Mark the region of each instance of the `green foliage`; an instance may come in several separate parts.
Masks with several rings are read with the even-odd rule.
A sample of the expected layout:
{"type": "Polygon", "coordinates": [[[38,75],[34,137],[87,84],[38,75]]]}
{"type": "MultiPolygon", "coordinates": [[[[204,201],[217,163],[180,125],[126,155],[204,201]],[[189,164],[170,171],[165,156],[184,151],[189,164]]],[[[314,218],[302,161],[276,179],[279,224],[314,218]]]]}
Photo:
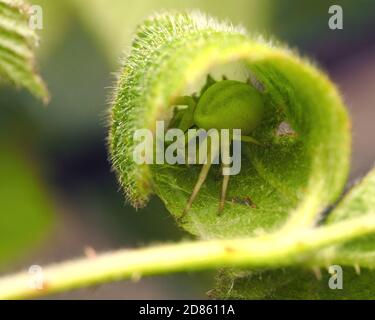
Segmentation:
{"type": "Polygon", "coordinates": [[[33,49],[38,43],[38,38],[35,32],[29,26],[29,7],[21,0],[14,1],[10,0],[0,0],[0,79],[9,81],[17,86],[27,88],[31,93],[47,102],[49,98],[47,88],[40,77],[35,70],[35,61],[33,49]]]}
{"type": "Polygon", "coordinates": [[[52,220],[52,207],[47,195],[37,178],[37,174],[33,172],[31,166],[26,162],[21,153],[7,142],[1,141],[0,146],[1,150],[0,155],[0,192],[1,196],[0,207],[0,267],[2,267],[11,260],[18,257],[27,249],[31,248],[40,242],[50,228],[52,220]]]}
{"type": "MultiPolygon", "coordinates": [[[[182,1],[170,0],[125,1],[123,0],[110,0],[110,8],[107,0],[67,0],[62,2],[70,6],[75,13],[82,21],[87,29],[98,43],[98,48],[104,52],[108,57],[111,63],[117,67],[118,57],[123,51],[125,47],[130,45],[134,29],[143,17],[161,9],[174,10],[189,10],[198,8],[215,16],[223,18],[230,16],[232,20],[238,23],[244,23],[247,28],[266,28],[274,7],[278,4],[268,0],[257,1],[251,0],[236,0],[229,2],[222,1],[219,6],[217,0],[186,0],[182,1]]],[[[52,2],[48,0],[35,0],[38,2],[52,2]]]]}
{"type": "MultiPolygon", "coordinates": [[[[371,215],[375,215],[375,168],[356,186],[346,195],[328,217],[326,224],[330,225],[353,218],[357,218],[371,215]]],[[[371,268],[375,268],[375,235],[370,235],[334,248],[335,249],[328,249],[325,253],[327,261],[326,263],[333,261],[344,264],[362,266],[371,268]]]]}
{"type": "MultiPolygon", "coordinates": [[[[41,185],[37,180],[37,175],[31,172],[31,167],[23,157],[22,152],[12,145],[10,140],[0,139],[0,192],[1,196],[0,211],[0,266],[2,267],[11,260],[17,257],[27,249],[32,247],[39,242],[48,230],[52,220],[51,211],[51,205],[41,185]]],[[[45,102],[49,99],[48,90],[40,77],[35,70],[35,60],[33,50],[39,41],[35,32],[29,27],[30,9],[28,5],[22,1],[0,0],[0,80],[11,82],[17,86],[26,88],[33,94],[45,102]]],[[[8,124],[6,120],[1,124],[4,132],[8,130],[8,124]]]]}
{"type": "Polygon", "coordinates": [[[221,273],[218,277],[220,286],[211,292],[212,295],[225,299],[229,298],[234,299],[293,299],[305,299],[309,300],[326,299],[330,300],[353,299],[375,299],[375,293],[373,289],[373,284],[375,277],[374,270],[362,270],[360,274],[356,272],[353,267],[345,267],[343,270],[343,289],[329,289],[328,282],[331,276],[326,269],[321,270],[318,278],[311,270],[295,268],[248,272],[242,272],[240,276],[233,278],[230,273],[221,273]]]}
{"type": "Polygon", "coordinates": [[[278,268],[281,264],[292,266],[285,270],[226,270],[218,279],[218,286],[213,292],[215,296],[242,298],[333,298],[358,297],[353,292],[358,288],[354,281],[362,285],[373,275],[367,270],[360,282],[352,269],[346,269],[348,290],[340,293],[328,291],[326,280],[318,281],[309,269],[313,267],[324,267],[337,262],[346,267],[374,267],[372,230],[375,186],[374,172],[344,198],[318,228],[318,221],[324,218],[320,215],[339,198],[347,178],[351,140],[349,119],[339,93],[327,76],[310,62],[279,43],[268,41],[256,35],[250,35],[245,31],[196,12],[192,13],[165,13],[148,18],[138,27],[130,53],[125,60],[113,98],[111,118],[110,149],[113,163],[128,200],[136,207],[144,207],[153,191],[159,196],[181,227],[203,239],[251,237],[264,245],[269,244],[264,250],[264,266],[278,268]],[[221,216],[217,214],[218,197],[221,177],[219,167],[212,171],[183,223],[179,219],[195,184],[200,170],[200,166],[135,165],[132,156],[134,146],[133,135],[136,129],[147,128],[154,131],[156,120],[171,121],[172,127],[184,118],[184,113],[173,109],[178,96],[189,106],[185,114],[189,114],[198,94],[206,91],[220,77],[245,82],[248,78],[264,97],[264,114],[261,124],[251,133],[260,145],[243,145],[242,166],[241,173],[231,178],[225,210],[221,216]],[[313,295],[305,294],[310,290],[316,290],[313,295]],[[258,281],[262,277],[270,281],[258,281]]]}

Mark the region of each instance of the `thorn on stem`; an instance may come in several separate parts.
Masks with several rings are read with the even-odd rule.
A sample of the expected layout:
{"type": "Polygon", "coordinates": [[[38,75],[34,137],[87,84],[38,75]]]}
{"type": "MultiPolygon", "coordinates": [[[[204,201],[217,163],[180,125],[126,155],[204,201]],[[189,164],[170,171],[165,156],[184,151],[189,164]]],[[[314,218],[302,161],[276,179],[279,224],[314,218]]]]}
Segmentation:
{"type": "Polygon", "coordinates": [[[96,258],[97,256],[96,250],[93,248],[89,246],[88,246],[84,248],[84,254],[87,258],[92,259],[96,258]]]}
{"type": "Polygon", "coordinates": [[[354,266],[354,269],[357,275],[360,275],[361,274],[361,270],[359,264],[356,263],[354,266]]]}
{"type": "Polygon", "coordinates": [[[319,281],[323,278],[322,277],[321,271],[319,267],[313,267],[312,270],[317,280],[319,281]]]}

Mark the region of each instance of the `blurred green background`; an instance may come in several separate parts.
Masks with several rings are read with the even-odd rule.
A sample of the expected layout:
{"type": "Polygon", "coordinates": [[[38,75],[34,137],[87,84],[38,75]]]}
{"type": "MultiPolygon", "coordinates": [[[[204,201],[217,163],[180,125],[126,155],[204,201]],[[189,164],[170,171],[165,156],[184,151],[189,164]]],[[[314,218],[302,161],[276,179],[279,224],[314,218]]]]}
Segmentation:
{"type": "MultiPolygon", "coordinates": [[[[108,100],[123,54],[129,47],[133,30],[142,18],[156,11],[167,9],[199,9],[211,15],[244,25],[249,30],[277,38],[296,48],[303,54],[312,57],[338,84],[352,115],[353,127],[353,162],[351,176],[352,181],[364,175],[373,165],[375,157],[375,127],[372,122],[375,118],[375,0],[346,1],[256,0],[136,0],[33,0],[29,3],[43,6],[44,28],[40,33],[41,43],[37,53],[41,72],[50,89],[52,99],[49,106],[45,107],[26,92],[7,86],[0,87],[0,273],[22,270],[33,264],[42,265],[83,255],[87,248],[94,248],[97,252],[126,247],[132,248],[162,242],[190,238],[187,234],[177,228],[159,200],[154,198],[148,207],[137,212],[126,204],[109,164],[106,146],[108,100]],[[344,30],[330,30],[328,26],[328,9],[331,4],[340,4],[344,12],[344,30]]],[[[96,288],[60,295],[53,298],[93,299],[106,298],[130,299],[134,298],[167,299],[204,298],[212,285],[213,275],[208,273],[186,274],[141,280],[135,283],[130,282],[104,285],[96,288]]]]}

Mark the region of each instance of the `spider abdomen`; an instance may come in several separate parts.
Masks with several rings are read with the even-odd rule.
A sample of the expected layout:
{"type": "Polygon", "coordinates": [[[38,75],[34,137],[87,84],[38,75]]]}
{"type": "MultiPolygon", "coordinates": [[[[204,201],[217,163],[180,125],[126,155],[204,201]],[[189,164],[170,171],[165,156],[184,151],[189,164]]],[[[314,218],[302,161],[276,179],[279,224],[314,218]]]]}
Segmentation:
{"type": "Polygon", "coordinates": [[[206,130],[213,129],[241,129],[243,135],[249,134],[260,123],[263,113],[264,100],[262,94],[248,84],[239,81],[229,80],[224,80],[216,83],[207,89],[200,98],[194,113],[194,122],[198,127],[206,130]]]}

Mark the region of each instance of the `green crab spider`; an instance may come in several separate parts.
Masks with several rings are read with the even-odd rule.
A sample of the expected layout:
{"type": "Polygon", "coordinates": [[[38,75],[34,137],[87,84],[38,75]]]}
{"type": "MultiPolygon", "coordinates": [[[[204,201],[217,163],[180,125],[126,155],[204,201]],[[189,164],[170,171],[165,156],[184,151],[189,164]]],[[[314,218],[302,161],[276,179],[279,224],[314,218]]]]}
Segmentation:
{"type": "MultiPolygon", "coordinates": [[[[248,83],[232,80],[228,80],[224,78],[220,81],[216,81],[208,74],[206,85],[202,89],[199,97],[193,96],[185,96],[177,98],[174,105],[186,105],[187,109],[176,111],[169,127],[181,129],[185,134],[189,128],[201,128],[207,131],[211,129],[227,129],[231,130],[236,129],[241,129],[241,141],[252,143],[257,143],[257,141],[249,135],[259,124],[262,119],[264,111],[264,95],[248,83]]],[[[185,216],[191,208],[194,201],[206,179],[212,164],[211,160],[219,155],[220,151],[220,146],[213,146],[208,150],[213,150],[213,154],[208,154],[206,163],[202,167],[197,181],[190,197],[182,214],[181,218],[185,216]]],[[[229,181],[229,175],[223,175],[223,179],[218,212],[221,213],[224,209],[225,202],[229,181]]]]}

